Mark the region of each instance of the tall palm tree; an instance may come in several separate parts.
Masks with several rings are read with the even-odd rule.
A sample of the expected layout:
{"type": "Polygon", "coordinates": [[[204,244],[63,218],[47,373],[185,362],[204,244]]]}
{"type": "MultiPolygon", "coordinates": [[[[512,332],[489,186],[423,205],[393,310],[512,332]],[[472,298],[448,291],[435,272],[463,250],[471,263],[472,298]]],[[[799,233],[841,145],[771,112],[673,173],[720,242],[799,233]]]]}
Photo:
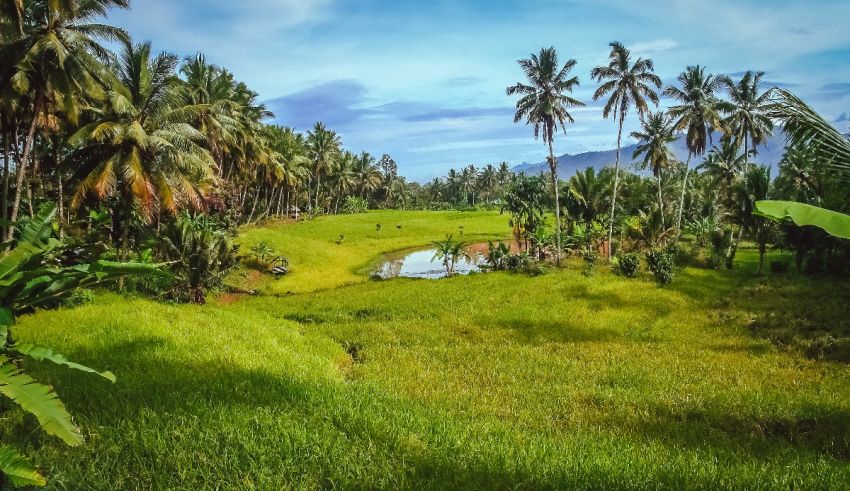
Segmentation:
{"type": "Polygon", "coordinates": [[[592,78],[602,83],[594,94],[593,99],[597,100],[610,94],[603,110],[603,117],[607,119],[613,113],[615,123],[619,123],[614,182],[612,193],[608,241],[608,261],[612,258],[614,223],[619,182],[623,126],[629,110],[633,106],[641,118],[648,109],[647,99],[657,106],[658,96],[655,89],[661,89],[662,81],[654,72],[653,60],[641,58],[632,63],[630,51],[617,41],[610,44],[611,49],[608,65],[594,68],[591,73],[592,78]]]}
{"type": "Polygon", "coordinates": [[[470,195],[471,197],[471,204],[475,206],[475,195],[478,183],[477,182],[477,178],[478,176],[477,171],[474,165],[469,165],[462,170],[461,175],[461,190],[465,193],[466,204],[470,204],[470,195]]]}
{"type": "Polygon", "coordinates": [[[745,157],[749,158],[751,149],[756,155],[758,146],[763,144],[772,133],[773,123],[767,112],[769,108],[771,90],[761,92],[763,72],[747,71],[739,82],[736,83],[726,76],[723,80],[730,98],[730,113],[725,121],[725,126],[728,130],[728,136],[734,140],[740,148],[743,144],[745,157]]]}
{"type": "Polygon", "coordinates": [[[676,140],[673,128],[673,123],[670,117],[662,111],[648,112],[641,120],[641,131],[631,132],[631,137],[639,141],[638,145],[634,153],[633,158],[643,157],[642,165],[644,169],[650,168],[657,182],[658,192],[658,201],[661,219],[661,228],[665,229],[664,205],[663,196],[662,175],[664,171],[673,165],[675,158],[668,146],[676,140]]]}
{"type": "Polygon", "coordinates": [[[681,87],[669,86],[664,91],[665,95],[674,99],[679,103],[668,110],[674,121],[674,128],[678,131],[686,131],[686,143],[689,153],[684,175],[678,213],[676,231],[680,234],[691,159],[695,156],[704,155],[711,138],[712,131],[724,128],[722,116],[727,106],[715,95],[725,84],[723,77],[719,77],[705,73],[705,68],[700,66],[687,66],[686,71],[678,75],[678,81],[681,87]]]}
{"type": "Polygon", "coordinates": [[[527,124],[533,126],[536,139],[542,132],[544,144],[548,144],[549,152],[548,159],[555,198],[556,228],[556,241],[557,247],[556,260],[560,265],[561,249],[561,232],[560,201],[557,170],[558,162],[555,156],[553,144],[555,134],[559,128],[566,134],[566,123],[574,123],[574,119],[568,110],[573,107],[584,106],[584,103],[568,95],[579,85],[578,77],[569,75],[577,62],[573,59],[568,60],[562,67],[559,65],[557,53],[554,47],[540,49],[539,55],[531,54],[529,58],[518,61],[527,79],[526,83],[519,82],[507,88],[507,95],[521,95],[520,100],[516,103],[515,123],[525,119],[527,124]]]}
{"type": "Polygon", "coordinates": [[[696,168],[706,173],[712,180],[716,188],[719,187],[721,191],[728,196],[732,191],[736,180],[746,173],[746,155],[740,152],[739,147],[728,138],[723,138],[720,147],[715,146],[709,153],[707,158],[696,168]]]}
{"type": "MultiPolygon", "coordinates": [[[[11,223],[17,220],[27,167],[30,162],[37,128],[44,119],[47,107],[53,105],[62,107],[68,117],[75,118],[80,106],[73,99],[83,93],[95,99],[103,95],[103,68],[99,60],[109,59],[108,50],[99,44],[99,40],[117,41],[127,39],[127,33],[121,29],[95,22],[105,16],[111,8],[128,8],[130,0],[67,0],[63,1],[29,0],[15,2],[17,32],[4,42],[0,50],[0,90],[7,88],[28,98],[27,109],[29,122],[22,155],[18,162],[16,190],[10,219],[11,223]]],[[[15,228],[12,224],[7,231],[7,239],[11,237],[15,228]]]]}
{"type": "Polygon", "coordinates": [[[336,195],[334,210],[335,214],[339,212],[339,204],[343,197],[349,195],[347,194],[357,186],[357,178],[356,167],[357,157],[351,151],[344,151],[337,161],[337,165],[335,169],[334,178],[334,184],[336,195]]]}
{"type": "Polygon", "coordinates": [[[497,171],[495,166],[489,163],[480,173],[478,181],[481,192],[486,196],[488,201],[490,201],[494,192],[499,184],[497,171]]]}
{"type": "Polygon", "coordinates": [[[104,109],[90,109],[91,121],[69,137],[69,142],[76,150],[67,160],[82,163],[77,172],[82,179],[73,197],[72,207],[78,207],[88,195],[93,195],[99,199],[117,195],[120,209],[115,211],[122,225],[121,249],[126,255],[128,230],[133,205],[137,204],[143,215],[149,218],[157,207],[173,212],[184,206],[202,207],[204,194],[214,181],[212,173],[215,163],[208,151],[203,148],[204,136],[190,124],[203,108],[172,105],[174,70],[178,61],[175,56],[165,53],[153,57],[150,42],[135,45],[125,39],[117,68],[117,75],[108,92],[104,109]]]}
{"type": "Polygon", "coordinates": [[[317,122],[312,131],[308,133],[307,139],[308,149],[313,167],[312,171],[315,182],[315,197],[314,208],[319,209],[319,202],[321,186],[321,178],[323,174],[329,174],[333,169],[340,152],[341,143],[341,139],[334,131],[330,130],[321,122],[317,122]]]}

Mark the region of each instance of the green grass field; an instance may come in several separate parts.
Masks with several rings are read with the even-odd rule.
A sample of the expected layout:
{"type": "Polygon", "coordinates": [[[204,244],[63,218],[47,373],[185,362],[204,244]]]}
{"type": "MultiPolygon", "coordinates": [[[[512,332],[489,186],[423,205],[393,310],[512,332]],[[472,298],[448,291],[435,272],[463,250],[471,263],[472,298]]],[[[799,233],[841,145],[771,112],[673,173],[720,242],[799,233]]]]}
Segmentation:
{"type": "Polygon", "coordinates": [[[657,488],[846,488],[850,478],[850,372],[844,363],[813,358],[793,345],[780,346],[774,332],[783,327],[783,340],[846,327],[850,287],[838,280],[753,275],[756,255],[744,250],[738,270],[729,273],[686,268],[669,288],[658,288],[649,276],[628,281],[601,268],[589,278],[575,265],[537,277],[499,273],[439,280],[370,281],[363,272],[382,253],[425,244],[463,227],[466,238],[509,237],[507,218],[494,213],[428,213],[374,212],[246,230],[243,245],[266,239],[292,260],[293,275],[280,281],[240,272],[233,281],[260,289],[258,297],[224,295],[205,306],[175,306],[107,294],[80,308],[40,313],[24,318],[16,329],[20,340],[46,344],[81,362],[117,373],[117,384],[54,368],[36,370],[55,385],[87,435],[87,445],[72,450],[43,435],[30,421],[12,418],[3,427],[4,437],[18,440],[51,477],[54,488],[93,489],[468,488],[472,489],[657,488]]]}

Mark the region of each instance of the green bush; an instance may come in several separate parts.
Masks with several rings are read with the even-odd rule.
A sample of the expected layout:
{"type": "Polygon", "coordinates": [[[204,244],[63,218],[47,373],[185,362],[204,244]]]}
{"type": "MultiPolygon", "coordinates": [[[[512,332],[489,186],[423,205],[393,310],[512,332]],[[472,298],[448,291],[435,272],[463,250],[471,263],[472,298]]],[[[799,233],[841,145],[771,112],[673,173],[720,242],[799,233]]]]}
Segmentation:
{"type": "Polygon", "coordinates": [[[590,248],[586,248],[581,254],[585,264],[584,274],[589,276],[593,274],[595,265],[598,261],[599,257],[598,253],[594,250],[590,248]]]}
{"type": "Polygon", "coordinates": [[[647,261],[649,269],[653,274],[660,285],[669,285],[673,280],[675,272],[675,263],[674,256],[669,252],[665,250],[653,250],[647,254],[647,261]]]}
{"type": "Polygon", "coordinates": [[[368,210],[368,201],[364,198],[349,196],[345,198],[342,208],[344,214],[355,214],[366,213],[368,210]]]}
{"type": "Polygon", "coordinates": [[[63,300],[62,305],[63,307],[70,308],[84,305],[93,302],[95,298],[95,294],[93,290],[82,288],[78,288],[71,293],[67,298],[63,300]]]}
{"type": "Polygon", "coordinates": [[[635,278],[640,271],[641,263],[639,254],[635,253],[626,253],[618,256],[615,260],[615,272],[620,275],[629,278],[635,278]]]}
{"type": "Polygon", "coordinates": [[[774,260],[770,262],[771,271],[774,273],[782,274],[787,272],[789,269],[789,263],[786,261],[780,261],[774,260]]]}

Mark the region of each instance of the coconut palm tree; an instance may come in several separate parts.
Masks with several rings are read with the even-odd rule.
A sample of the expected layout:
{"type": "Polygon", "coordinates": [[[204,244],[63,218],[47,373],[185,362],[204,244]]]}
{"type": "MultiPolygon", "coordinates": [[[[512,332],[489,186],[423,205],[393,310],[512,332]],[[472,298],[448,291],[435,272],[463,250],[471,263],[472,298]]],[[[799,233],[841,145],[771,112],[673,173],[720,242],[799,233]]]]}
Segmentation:
{"type": "Polygon", "coordinates": [[[652,60],[641,58],[632,63],[630,51],[617,41],[610,44],[611,49],[608,65],[596,67],[591,72],[592,78],[602,83],[593,95],[594,101],[611,94],[603,109],[603,117],[607,118],[613,114],[615,123],[619,124],[618,132],[614,182],[611,203],[611,212],[609,217],[608,260],[612,258],[614,222],[619,182],[623,126],[629,110],[633,106],[641,118],[648,109],[647,100],[658,105],[658,96],[655,89],[661,89],[662,83],[660,77],[653,73],[654,68],[652,60]]]}
{"type": "Polygon", "coordinates": [[[529,58],[518,61],[527,79],[526,83],[519,82],[507,88],[507,95],[521,95],[516,105],[514,123],[526,120],[527,125],[533,125],[535,138],[543,134],[543,142],[549,146],[549,155],[548,159],[555,198],[556,226],[556,241],[557,247],[556,260],[560,265],[561,247],[560,201],[557,170],[558,164],[553,148],[554,136],[559,127],[566,134],[566,123],[573,123],[574,119],[568,110],[573,107],[584,106],[584,103],[568,95],[579,85],[578,76],[569,76],[577,61],[571,58],[561,67],[554,47],[540,49],[539,55],[531,54],[529,58]]]}
{"type": "Polygon", "coordinates": [[[771,91],[761,91],[763,72],[747,71],[739,82],[736,83],[726,76],[723,80],[730,98],[730,113],[723,124],[728,130],[728,136],[734,140],[739,147],[743,146],[745,158],[749,159],[751,149],[756,155],[758,146],[764,144],[773,131],[773,122],[767,113],[769,106],[771,91]]]}
{"type": "Polygon", "coordinates": [[[681,228],[685,197],[687,190],[690,162],[693,157],[704,155],[713,131],[724,129],[723,114],[729,108],[715,95],[725,84],[724,78],[705,73],[705,67],[698,66],[687,66],[685,71],[678,76],[678,82],[682,87],[668,86],[663,93],[679,103],[668,110],[674,121],[675,131],[686,131],[686,143],[689,153],[684,175],[676,228],[677,233],[681,233],[681,228]]]}
{"type": "Polygon", "coordinates": [[[334,186],[336,194],[334,213],[339,213],[339,205],[344,196],[347,196],[349,192],[357,186],[357,176],[356,167],[357,157],[351,151],[344,151],[338,160],[334,175],[334,186]]]}
{"type": "Polygon", "coordinates": [[[663,172],[674,164],[675,158],[668,145],[676,141],[673,128],[673,123],[669,115],[662,111],[646,113],[641,119],[641,130],[630,133],[639,143],[632,157],[636,159],[643,156],[642,167],[651,169],[654,177],[656,178],[658,190],[658,201],[661,220],[661,228],[665,229],[662,177],[663,172]]]}
{"type": "Polygon", "coordinates": [[[740,152],[739,147],[728,138],[723,138],[720,147],[715,146],[709,153],[707,158],[696,169],[702,171],[706,174],[711,177],[716,189],[719,187],[727,197],[732,192],[733,186],[736,180],[746,173],[746,155],[740,152]]]}
{"type": "Polygon", "coordinates": [[[178,59],[166,52],[153,57],[150,43],[134,44],[125,40],[120,55],[116,78],[112,82],[102,109],[90,109],[87,116],[92,120],[69,137],[69,144],[77,150],[69,156],[68,161],[82,163],[77,172],[82,179],[72,199],[72,207],[79,207],[90,194],[99,199],[117,195],[119,209],[114,210],[122,226],[120,249],[126,254],[129,224],[133,207],[137,205],[143,216],[150,218],[157,207],[173,212],[185,206],[202,207],[204,194],[214,181],[215,161],[204,147],[204,135],[191,125],[204,106],[172,106],[174,71],[178,59]]]}
{"type": "Polygon", "coordinates": [[[364,151],[357,157],[354,168],[358,188],[360,197],[364,199],[377,191],[382,186],[382,174],[375,164],[375,159],[369,153],[364,151]]]}
{"type": "Polygon", "coordinates": [[[499,183],[498,178],[498,174],[495,166],[489,163],[480,173],[478,179],[479,188],[486,197],[487,201],[491,201],[494,193],[498,187],[499,183]]]}
{"type": "Polygon", "coordinates": [[[334,131],[330,130],[321,122],[317,122],[311,132],[309,132],[307,138],[308,150],[312,163],[313,178],[315,181],[315,196],[314,207],[318,210],[320,197],[321,183],[321,178],[323,174],[330,174],[333,170],[340,152],[341,143],[341,139],[334,131]]]}
{"type": "MultiPolygon", "coordinates": [[[[127,39],[127,33],[121,29],[95,22],[114,8],[127,8],[130,0],[67,0],[63,1],[31,0],[15,2],[16,28],[14,34],[4,33],[8,37],[0,48],[0,59],[5,60],[0,66],[0,91],[12,91],[24,98],[28,122],[22,155],[18,162],[15,196],[10,217],[11,222],[17,221],[27,168],[30,163],[37,127],[44,122],[49,105],[62,107],[68,118],[75,119],[81,107],[75,98],[83,93],[95,99],[103,95],[105,73],[100,61],[108,59],[108,52],[98,40],[114,41],[127,39]]],[[[7,231],[7,239],[11,238],[15,228],[12,224],[7,231]]]]}

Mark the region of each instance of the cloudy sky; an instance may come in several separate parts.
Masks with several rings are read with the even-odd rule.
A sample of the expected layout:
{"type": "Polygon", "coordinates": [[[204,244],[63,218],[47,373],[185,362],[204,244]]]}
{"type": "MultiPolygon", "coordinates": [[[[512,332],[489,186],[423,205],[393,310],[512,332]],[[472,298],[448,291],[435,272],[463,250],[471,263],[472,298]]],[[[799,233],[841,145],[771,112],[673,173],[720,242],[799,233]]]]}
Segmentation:
{"type": "Polygon", "coordinates": [[[134,0],[132,10],[113,13],[109,22],[127,28],[136,40],[153,40],[155,48],[186,56],[202,50],[212,62],[228,67],[252,87],[275,113],[277,122],[305,131],[321,120],[340,133],[347,149],[393,155],[404,175],[421,181],[444,173],[449,167],[505,161],[514,164],[543,161],[546,150],[527,127],[513,123],[513,100],[505,94],[505,87],[522,79],[515,61],[544,46],[555,46],[563,59],[575,58],[582,85],[575,95],[589,105],[574,112],[576,123],[555,143],[558,154],[614,148],[616,139],[614,123],[602,119],[600,108],[590,100],[594,87],[589,70],[606,60],[609,41],[620,40],[640,56],[653,58],[658,74],[669,84],[689,64],[702,64],[715,73],[736,74],[749,69],[767,71],[766,79],[796,91],[845,131],[850,125],[847,115],[850,111],[850,3],[846,0],[645,0],[419,0],[134,0]]]}

